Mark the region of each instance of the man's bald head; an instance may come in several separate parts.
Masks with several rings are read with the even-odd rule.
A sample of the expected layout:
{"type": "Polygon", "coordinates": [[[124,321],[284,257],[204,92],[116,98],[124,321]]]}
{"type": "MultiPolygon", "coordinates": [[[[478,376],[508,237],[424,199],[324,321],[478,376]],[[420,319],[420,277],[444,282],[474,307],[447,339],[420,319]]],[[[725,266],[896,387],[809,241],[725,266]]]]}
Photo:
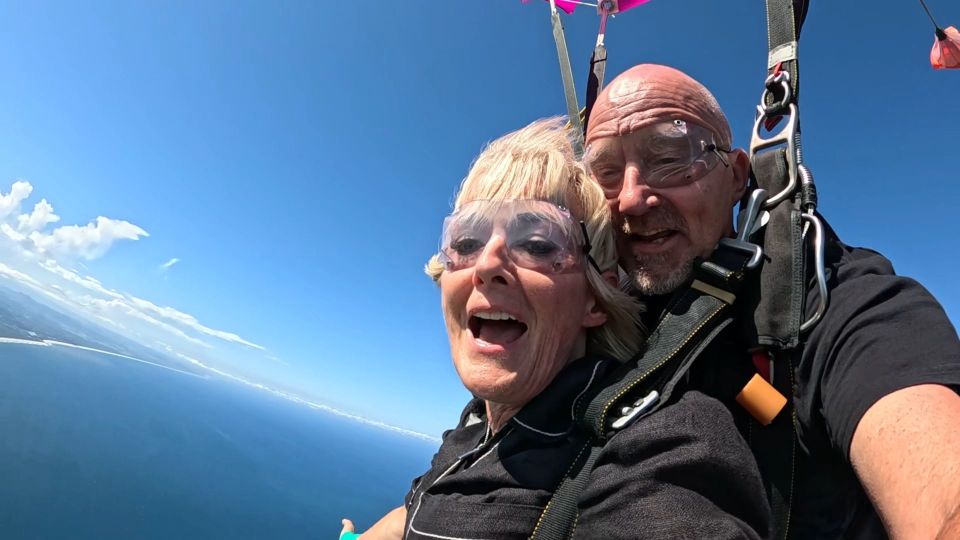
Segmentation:
{"type": "Polygon", "coordinates": [[[598,97],[592,111],[586,136],[586,144],[603,137],[619,136],[665,120],[680,119],[698,124],[711,130],[720,146],[730,148],[732,136],[726,118],[712,94],[700,83],[680,71],[670,67],[653,64],[641,64],[630,69],[618,76],[606,86],[598,97]]]}

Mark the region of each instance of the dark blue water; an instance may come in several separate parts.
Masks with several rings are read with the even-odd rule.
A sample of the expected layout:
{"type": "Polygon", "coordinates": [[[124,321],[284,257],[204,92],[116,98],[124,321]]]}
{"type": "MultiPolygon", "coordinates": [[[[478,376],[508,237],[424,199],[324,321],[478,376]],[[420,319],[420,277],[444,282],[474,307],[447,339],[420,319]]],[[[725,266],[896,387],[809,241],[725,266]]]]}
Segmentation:
{"type": "Polygon", "coordinates": [[[352,517],[362,531],[389,509],[400,505],[412,479],[427,468],[436,444],[361,424],[220,378],[201,378],[90,351],[0,343],[0,538],[337,538],[340,517],[352,517]]]}

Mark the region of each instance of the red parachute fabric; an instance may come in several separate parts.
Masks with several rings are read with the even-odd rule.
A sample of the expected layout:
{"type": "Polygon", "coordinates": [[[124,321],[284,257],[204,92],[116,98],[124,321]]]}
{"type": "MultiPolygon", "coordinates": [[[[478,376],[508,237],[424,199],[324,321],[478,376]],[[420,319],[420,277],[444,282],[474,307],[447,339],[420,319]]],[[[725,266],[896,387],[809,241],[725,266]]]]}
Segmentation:
{"type": "MultiPolygon", "coordinates": [[[[556,7],[568,14],[573,13],[576,8],[581,3],[569,0],[555,0],[556,7]]],[[[618,5],[618,11],[623,12],[646,3],[651,0],[619,0],[618,5]]],[[[523,3],[527,3],[531,0],[522,0],[523,3]]]]}
{"type": "Polygon", "coordinates": [[[930,63],[934,69],[960,69],[960,31],[955,27],[951,26],[941,31],[938,29],[930,55],[930,63]]]}

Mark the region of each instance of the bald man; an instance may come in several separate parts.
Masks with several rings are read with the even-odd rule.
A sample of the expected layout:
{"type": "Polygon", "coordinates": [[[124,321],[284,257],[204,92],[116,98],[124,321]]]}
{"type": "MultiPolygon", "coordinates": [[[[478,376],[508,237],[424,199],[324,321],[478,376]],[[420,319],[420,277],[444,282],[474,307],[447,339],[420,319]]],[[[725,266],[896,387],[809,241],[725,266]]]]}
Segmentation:
{"type": "MultiPolygon", "coordinates": [[[[960,344],[955,330],[937,301],[915,281],[895,275],[889,261],[873,251],[845,246],[827,226],[827,267],[830,280],[830,304],[824,317],[805,338],[796,373],[795,407],[800,442],[793,510],[790,517],[791,538],[960,538],[960,344]]],[[[708,257],[721,238],[732,235],[732,207],[744,196],[750,163],[744,150],[733,148],[728,122],[712,94],[698,82],[678,70],[658,65],[639,65],[615,78],[596,100],[586,137],[584,162],[594,180],[602,187],[617,224],[621,266],[629,273],[634,289],[650,303],[649,323],[655,324],[670,293],[689,283],[695,257],[708,257]]],[[[691,381],[711,393],[715,371],[736,362],[750,362],[745,349],[733,334],[699,360],[691,381]]],[[[748,437],[751,420],[735,403],[729,406],[748,437]]]]}

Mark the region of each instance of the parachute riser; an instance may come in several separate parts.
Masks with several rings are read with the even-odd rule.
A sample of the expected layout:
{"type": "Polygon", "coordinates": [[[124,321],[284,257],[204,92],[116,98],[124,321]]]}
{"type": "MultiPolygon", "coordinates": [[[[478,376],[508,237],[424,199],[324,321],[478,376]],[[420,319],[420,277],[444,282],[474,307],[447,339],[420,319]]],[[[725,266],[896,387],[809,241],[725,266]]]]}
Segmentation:
{"type": "Polygon", "coordinates": [[[815,274],[820,301],[814,313],[799,325],[799,334],[806,333],[819,321],[825,311],[827,302],[827,292],[824,262],[824,227],[816,214],[817,200],[816,187],[812,173],[803,162],[799,110],[792,88],[789,72],[781,71],[769,75],[765,81],[753,128],[749,154],[751,164],[759,168],[759,154],[783,148],[786,168],[786,186],[779,192],[770,196],[763,205],[764,209],[771,210],[783,202],[795,199],[801,212],[800,217],[803,227],[801,239],[813,249],[815,274]],[[763,136],[763,129],[778,121],[786,115],[786,123],[780,131],[768,137],[763,136]],[[809,236],[811,226],[814,234],[809,236]]]}
{"type": "Polygon", "coordinates": [[[563,26],[557,9],[555,0],[550,0],[551,18],[552,29],[557,51],[563,85],[568,117],[573,135],[572,139],[575,154],[579,158],[583,153],[583,139],[584,129],[580,119],[580,113],[572,70],[566,43],[563,26]]]}

